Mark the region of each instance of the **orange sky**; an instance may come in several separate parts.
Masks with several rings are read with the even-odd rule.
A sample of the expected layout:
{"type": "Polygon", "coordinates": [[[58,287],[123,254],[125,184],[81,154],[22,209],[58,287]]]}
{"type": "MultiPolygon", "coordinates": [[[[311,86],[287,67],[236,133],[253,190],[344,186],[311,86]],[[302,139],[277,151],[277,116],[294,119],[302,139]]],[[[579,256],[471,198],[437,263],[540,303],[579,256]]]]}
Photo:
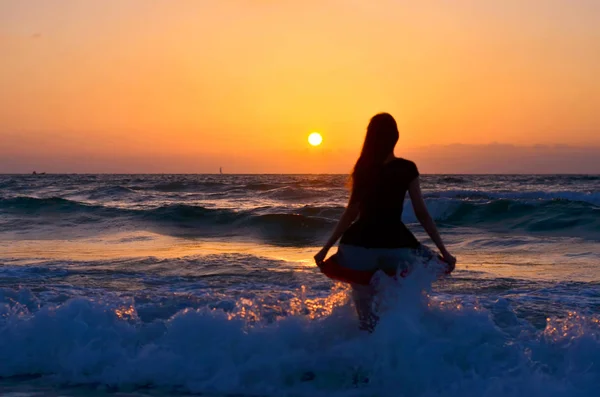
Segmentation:
{"type": "MultiPolygon", "coordinates": [[[[235,172],[343,172],[351,166],[360,145],[369,116],[386,110],[396,116],[402,134],[398,154],[423,152],[428,145],[485,145],[496,142],[519,145],[554,144],[600,147],[600,2],[595,0],[413,1],[391,0],[208,0],[188,1],[106,0],[0,1],[0,156],[14,160],[0,162],[0,172],[29,172],[32,166],[63,172],[91,171],[120,172],[212,172],[221,165],[235,172]],[[311,131],[320,131],[326,139],[320,149],[310,149],[305,139],[311,131]],[[86,159],[96,164],[86,169],[86,159]]],[[[445,165],[422,156],[429,172],[445,172],[445,165]]],[[[480,161],[476,155],[463,172],[477,171],[480,161]]]]}

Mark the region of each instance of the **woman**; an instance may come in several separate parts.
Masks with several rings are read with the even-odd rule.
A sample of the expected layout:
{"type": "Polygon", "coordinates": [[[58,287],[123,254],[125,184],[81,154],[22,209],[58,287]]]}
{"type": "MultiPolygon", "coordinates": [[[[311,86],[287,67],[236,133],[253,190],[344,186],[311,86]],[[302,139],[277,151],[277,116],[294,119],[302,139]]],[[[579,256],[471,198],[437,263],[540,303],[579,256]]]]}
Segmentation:
{"type": "Polygon", "coordinates": [[[376,271],[381,270],[390,275],[397,273],[399,266],[404,266],[420,258],[430,260],[435,257],[431,250],[421,244],[401,221],[404,199],[408,190],[415,214],[427,233],[440,251],[442,260],[448,264],[448,273],[454,269],[456,260],[447,250],[427,209],[421,193],[418,170],[413,162],[394,156],[394,149],[399,137],[397,125],[393,117],[386,113],[376,114],[370,121],[361,153],[354,167],[351,178],[352,184],[350,200],[333,233],[325,245],[314,257],[316,263],[327,275],[332,269],[325,270],[325,264],[337,267],[336,272],[352,285],[354,300],[362,329],[372,331],[377,322],[377,315],[372,311],[373,292],[372,287],[368,285],[371,277],[376,271]],[[341,236],[341,240],[334,261],[325,261],[328,252],[341,236]]]}

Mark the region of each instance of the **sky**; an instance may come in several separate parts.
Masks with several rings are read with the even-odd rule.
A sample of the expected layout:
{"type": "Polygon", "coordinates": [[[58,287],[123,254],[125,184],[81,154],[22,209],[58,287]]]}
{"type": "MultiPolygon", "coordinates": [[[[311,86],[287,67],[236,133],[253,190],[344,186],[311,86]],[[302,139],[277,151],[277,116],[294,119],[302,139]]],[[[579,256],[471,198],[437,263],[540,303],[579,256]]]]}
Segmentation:
{"type": "Polygon", "coordinates": [[[390,112],[398,121],[401,137],[395,154],[415,160],[423,173],[539,172],[600,173],[600,2],[596,0],[458,0],[454,1],[352,0],[124,0],[32,0],[26,1],[0,0],[0,172],[211,172],[260,173],[347,173],[356,160],[369,118],[377,112],[390,112]],[[312,149],[306,137],[315,130],[323,134],[323,145],[312,149]]]}

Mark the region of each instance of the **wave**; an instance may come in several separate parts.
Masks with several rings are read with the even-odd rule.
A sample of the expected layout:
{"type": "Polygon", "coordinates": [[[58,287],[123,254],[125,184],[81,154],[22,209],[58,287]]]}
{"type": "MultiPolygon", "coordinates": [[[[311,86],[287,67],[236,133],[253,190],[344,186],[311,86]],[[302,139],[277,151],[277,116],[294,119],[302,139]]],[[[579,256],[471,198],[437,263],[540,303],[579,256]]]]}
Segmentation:
{"type": "Polygon", "coordinates": [[[343,210],[343,207],[316,207],[306,206],[298,208],[274,207],[266,207],[242,211],[228,209],[212,208],[197,205],[181,204],[173,204],[145,209],[131,209],[89,204],[67,199],[55,197],[49,198],[17,197],[0,199],[0,212],[19,214],[33,213],[40,214],[60,214],[67,215],[80,212],[96,212],[100,215],[116,216],[136,216],[141,219],[178,222],[205,220],[215,224],[233,224],[239,221],[248,220],[272,219],[279,220],[285,223],[286,219],[309,218],[320,218],[325,219],[339,216],[343,210]]]}
{"type": "MultiPolygon", "coordinates": [[[[168,184],[158,185],[151,188],[164,192],[201,192],[227,196],[233,194],[255,198],[262,198],[286,201],[293,201],[297,200],[303,202],[328,197],[335,198],[344,197],[349,193],[344,186],[331,185],[326,187],[318,184],[313,185],[305,183],[291,184],[261,183],[254,183],[235,185],[216,182],[173,182],[168,184]]],[[[471,189],[457,189],[453,190],[430,191],[425,193],[426,197],[435,198],[484,199],[492,200],[497,199],[528,200],[559,200],[578,201],[600,206],[600,191],[575,191],[569,190],[547,191],[491,191],[471,189]]],[[[445,179],[453,179],[453,183],[459,184],[468,182],[456,177],[445,177],[445,179]]],[[[122,193],[117,190],[116,194],[122,193]]]]}
{"type": "Polygon", "coordinates": [[[468,180],[462,177],[458,176],[442,176],[438,178],[436,178],[438,183],[448,183],[461,184],[468,183],[468,180]]]}
{"type": "Polygon", "coordinates": [[[600,181],[600,175],[575,175],[571,178],[575,180],[590,181],[600,181]]]}
{"type": "Polygon", "coordinates": [[[405,396],[473,397],[478,396],[596,396],[600,377],[600,368],[592,364],[600,358],[600,331],[598,318],[571,312],[567,317],[550,317],[540,330],[518,317],[507,300],[499,299],[486,308],[464,299],[444,299],[421,294],[421,284],[413,282],[414,288],[396,289],[375,333],[364,334],[357,330],[354,315],[345,298],[334,293],[317,301],[293,294],[279,303],[278,316],[268,320],[260,314],[264,308],[260,301],[248,299],[215,301],[210,307],[195,309],[181,302],[182,309],[165,319],[142,320],[137,311],[158,309],[161,303],[137,303],[128,298],[105,296],[101,299],[73,298],[61,304],[45,303],[29,290],[0,289],[0,377],[36,376],[38,384],[104,385],[118,390],[183,391],[201,394],[250,395],[343,396],[352,395],[405,396]],[[331,306],[328,313],[313,317],[309,308],[315,304],[331,306]]]}
{"type": "Polygon", "coordinates": [[[90,198],[94,200],[101,199],[116,199],[125,196],[138,193],[135,190],[124,186],[117,185],[115,186],[105,186],[93,189],[85,194],[90,198]]]}
{"type": "Polygon", "coordinates": [[[144,189],[154,190],[162,192],[189,192],[204,191],[208,190],[213,191],[219,191],[240,190],[248,192],[264,192],[284,187],[290,185],[287,183],[265,182],[254,182],[240,183],[240,181],[234,182],[226,180],[220,181],[197,181],[191,180],[175,181],[160,183],[147,187],[144,189]]]}
{"type": "Polygon", "coordinates": [[[301,202],[306,202],[323,198],[328,198],[332,196],[332,192],[336,188],[331,188],[326,190],[320,189],[321,190],[286,186],[261,192],[260,197],[263,198],[279,200],[287,202],[292,202],[296,201],[301,202]]]}
{"type": "MultiPolygon", "coordinates": [[[[44,221],[46,217],[67,221],[72,218],[83,223],[114,220],[119,218],[130,219],[143,227],[179,229],[186,234],[192,233],[222,235],[236,235],[245,234],[284,240],[298,238],[321,238],[323,233],[329,231],[342,214],[343,206],[305,206],[301,207],[271,206],[245,210],[214,208],[188,204],[172,204],[142,209],[113,207],[88,204],[61,198],[45,198],[19,197],[0,200],[0,213],[18,216],[24,215],[35,216],[44,221]],[[76,217],[84,212],[87,217],[76,217]]],[[[573,201],[565,199],[537,200],[489,199],[484,196],[475,199],[471,192],[469,199],[430,197],[425,200],[433,217],[442,225],[475,227],[497,230],[518,230],[541,233],[564,233],[593,238],[600,234],[600,208],[582,200],[573,201]]],[[[404,221],[408,223],[417,222],[408,201],[405,205],[404,221]]],[[[450,197],[457,197],[456,192],[450,197]]]]}
{"type": "Polygon", "coordinates": [[[255,182],[253,183],[249,183],[242,185],[237,186],[237,188],[240,188],[245,190],[254,191],[269,191],[283,187],[282,186],[282,184],[273,183],[259,182],[255,182]]]}
{"type": "Polygon", "coordinates": [[[27,197],[16,197],[12,198],[6,198],[0,199],[0,211],[22,213],[39,212],[61,212],[66,214],[78,211],[88,211],[101,210],[105,207],[99,206],[89,205],[72,200],[56,197],[45,198],[27,197]]]}
{"type": "Polygon", "coordinates": [[[535,201],[539,202],[553,200],[560,200],[586,203],[600,206],[600,192],[596,191],[592,192],[566,191],[556,191],[546,192],[542,191],[508,192],[491,192],[479,190],[446,190],[448,191],[426,192],[425,196],[431,198],[441,198],[478,199],[483,199],[494,200],[498,199],[519,200],[535,201]]]}
{"type": "MultiPolygon", "coordinates": [[[[277,207],[273,208],[269,207],[240,211],[183,204],[174,204],[145,209],[121,208],[87,204],[61,198],[44,198],[20,197],[9,199],[0,199],[0,213],[18,217],[20,224],[23,216],[29,216],[27,227],[32,227],[37,222],[41,225],[46,225],[50,222],[57,228],[71,228],[79,225],[85,227],[100,223],[106,227],[119,227],[135,225],[135,227],[178,236],[237,236],[257,238],[277,244],[284,243],[309,243],[321,238],[324,232],[329,231],[343,209],[335,207],[316,208],[306,207],[293,210],[277,207]]],[[[7,221],[14,218],[6,217],[5,222],[0,223],[0,227],[14,229],[16,223],[7,221]]]]}
{"type": "Polygon", "coordinates": [[[340,181],[338,176],[328,178],[324,180],[306,178],[278,181],[276,177],[274,181],[257,181],[231,180],[225,177],[220,180],[207,180],[201,181],[191,180],[187,180],[163,182],[148,186],[138,186],[135,190],[153,190],[161,192],[243,192],[249,195],[256,193],[261,194],[265,194],[282,190],[301,192],[306,191],[313,191],[317,192],[321,189],[342,188],[344,187],[343,181],[340,181]]]}
{"type": "MultiPolygon", "coordinates": [[[[426,202],[434,219],[447,225],[490,228],[508,231],[513,230],[522,230],[531,232],[564,233],[573,233],[578,229],[582,232],[584,237],[587,231],[590,237],[596,238],[600,232],[600,208],[585,202],[564,200],[542,200],[535,202],[508,199],[480,200],[431,199],[426,202]]],[[[407,221],[412,222],[417,221],[407,203],[407,221]]]]}
{"type": "Polygon", "coordinates": [[[274,244],[289,243],[313,243],[322,237],[323,233],[331,230],[334,219],[316,215],[310,211],[291,212],[287,213],[267,212],[259,210],[237,211],[225,209],[211,209],[199,206],[181,205],[170,205],[143,212],[143,218],[153,225],[170,228],[168,232],[178,235],[202,235],[255,237],[274,244]]]}
{"type": "Polygon", "coordinates": [[[0,181],[0,189],[7,189],[12,188],[18,186],[18,182],[14,179],[7,179],[9,180],[4,180],[0,181]]]}
{"type": "Polygon", "coordinates": [[[139,188],[142,189],[149,190],[153,190],[161,192],[180,192],[199,191],[208,190],[227,186],[225,183],[216,181],[172,181],[168,182],[160,183],[156,184],[147,188],[139,188]]]}
{"type": "Polygon", "coordinates": [[[459,224],[476,224],[480,222],[508,224],[514,229],[521,228],[531,231],[552,231],[569,229],[586,226],[596,232],[600,232],[600,209],[589,206],[571,202],[545,202],[540,205],[535,205],[507,200],[498,200],[485,204],[462,203],[452,214],[444,219],[447,222],[459,224]]]}

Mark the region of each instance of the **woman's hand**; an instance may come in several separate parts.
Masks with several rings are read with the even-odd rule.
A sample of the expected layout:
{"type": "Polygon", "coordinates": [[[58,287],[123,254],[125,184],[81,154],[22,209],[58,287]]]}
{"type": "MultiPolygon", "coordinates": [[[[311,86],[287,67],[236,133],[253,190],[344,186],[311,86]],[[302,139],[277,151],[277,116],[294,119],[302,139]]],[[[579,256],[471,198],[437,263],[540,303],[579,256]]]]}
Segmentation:
{"type": "Polygon", "coordinates": [[[317,266],[321,267],[326,257],[329,250],[336,242],[342,235],[357,217],[359,213],[359,204],[357,201],[353,202],[351,197],[351,200],[348,204],[336,226],[331,236],[320,251],[313,257],[317,266]]]}
{"type": "Polygon", "coordinates": [[[329,250],[329,248],[323,247],[314,257],[314,258],[316,265],[320,267],[323,263],[326,257],[329,250]]]}
{"type": "Polygon", "coordinates": [[[446,251],[442,253],[442,259],[447,263],[449,267],[448,272],[452,272],[455,268],[457,259],[448,252],[446,251]]]}

